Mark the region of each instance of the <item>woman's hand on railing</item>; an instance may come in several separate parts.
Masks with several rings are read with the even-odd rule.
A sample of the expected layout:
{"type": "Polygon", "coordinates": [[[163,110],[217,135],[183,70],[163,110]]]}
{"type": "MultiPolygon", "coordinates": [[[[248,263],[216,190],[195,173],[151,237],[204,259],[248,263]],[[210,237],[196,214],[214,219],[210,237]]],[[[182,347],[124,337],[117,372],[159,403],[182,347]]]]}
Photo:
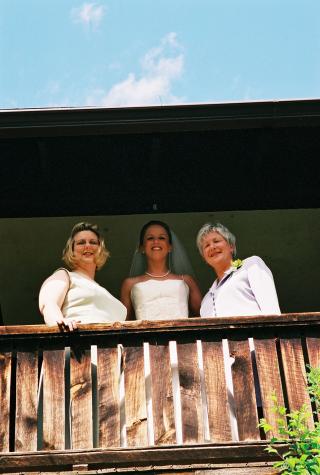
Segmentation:
{"type": "Polygon", "coordinates": [[[59,327],[61,331],[67,330],[68,331],[72,331],[77,330],[78,326],[77,327],[77,323],[80,323],[81,320],[79,319],[69,319],[61,317],[56,322],[59,327]]]}

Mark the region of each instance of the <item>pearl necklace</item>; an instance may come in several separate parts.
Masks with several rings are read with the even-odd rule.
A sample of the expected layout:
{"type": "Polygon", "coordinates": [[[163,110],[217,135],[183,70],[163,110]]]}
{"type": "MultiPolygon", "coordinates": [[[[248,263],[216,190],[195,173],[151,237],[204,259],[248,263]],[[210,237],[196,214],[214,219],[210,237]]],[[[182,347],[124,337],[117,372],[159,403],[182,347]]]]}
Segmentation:
{"type": "Polygon", "coordinates": [[[145,270],[145,274],[151,277],[156,278],[161,278],[165,277],[170,274],[171,270],[170,268],[165,274],[161,275],[157,275],[150,273],[146,271],[145,270]]]}

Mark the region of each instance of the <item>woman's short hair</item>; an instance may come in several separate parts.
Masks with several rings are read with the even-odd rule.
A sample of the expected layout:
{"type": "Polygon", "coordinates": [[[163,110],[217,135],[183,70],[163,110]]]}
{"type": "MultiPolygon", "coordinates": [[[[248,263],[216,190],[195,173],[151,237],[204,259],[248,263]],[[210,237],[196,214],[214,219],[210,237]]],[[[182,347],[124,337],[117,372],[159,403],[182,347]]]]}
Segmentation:
{"type": "Polygon", "coordinates": [[[76,260],[74,256],[74,238],[76,234],[82,231],[90,231],[94,233],[97,237],[99,242],[99,247],[98,252],[96,256],[96,260],[97,270],[101,269],[107,260],[110,254],[105,245],[103,236],[101,234],[97,225],[86,222],[82,222],[75,224],[71,231],[70,237],[68,239],[62,254],[62,259],[71,270],[76,269],[76,260]]]}
{"type": "Polygon", "coordinates": [[[236,256],[236,239],[234,235],[224,226],[220,223],[216,222],[218,223],[211,224],[213,223],[207,223],[202,226],[197,235],[196,241],[198,249],[202,257],[203,257],[202,243],[205,236],[213,232],[219,233],[228,243],[233,248],[232,257],[235,258],[236,256]]]}
{"type": "Polygon", "coordinates": [[[140,232],[139,241],[139,246],[142,246],[144,242],[144,238],[147,230],[149,227],[157,225],[158,226],[160,226],[164,228],[167,234],[169,239],[169,243],[172,244],[172,234],[169,226],[165,223],[161,221],[157,220],[152,220],[148,222],[142,227],[142,228],[140,232]]]}

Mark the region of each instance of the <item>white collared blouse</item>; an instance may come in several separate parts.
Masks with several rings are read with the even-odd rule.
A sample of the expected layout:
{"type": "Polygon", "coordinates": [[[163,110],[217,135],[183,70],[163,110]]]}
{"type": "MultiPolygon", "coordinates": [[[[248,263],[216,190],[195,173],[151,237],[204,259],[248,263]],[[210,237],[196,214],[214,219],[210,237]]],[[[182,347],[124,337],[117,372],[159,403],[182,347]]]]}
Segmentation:
{"type": "Polygon", "coordinates": [[[225,273],[223,277],[219,282],[216,279],[213,284],[205,296],[202,301],[200,312],[201,317],[212,317],[256,315],[281,314],[279,306],[277,294],[272,274],[270,270],[259,256],[252,256],[243,260],[241,267],[237,268],[231,266],[225,273]]]}

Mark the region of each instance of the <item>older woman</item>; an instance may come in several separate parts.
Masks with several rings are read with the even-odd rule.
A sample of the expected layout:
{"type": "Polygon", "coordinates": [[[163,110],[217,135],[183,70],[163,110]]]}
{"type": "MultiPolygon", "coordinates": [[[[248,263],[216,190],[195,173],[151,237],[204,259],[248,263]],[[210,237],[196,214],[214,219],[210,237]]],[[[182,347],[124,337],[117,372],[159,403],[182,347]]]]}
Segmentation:
{"type": "MultiPolygon", "coordinates": [[[[202,301],[200,312],[201,317],[214,317],[268,314],[281,314],[272,273],[260,257],[252,256],[243,260],[233,260],[236,255],[236,238],[226,227],[219,223],[213,224],[207,223],[199,231],[197,237],[197,245],[200,253],[208,265],[213,268],[216,275],[216,279],[202,301]]],[[[239,440],[235,410],[231,369],[234,358],[229,356],[228,341],[222,340],[225,371],[230,411],[230,418],[233,440],[239,440]]],[[[257,408],[261,407],[261,399],[257,372],[256,368],[253,339],[249,337],[249,344],[254,372],[257,408]]]]}
{"type": "Polygon", "coordinates": [[[96,271],[104,265],[109,255],[99,230],[97,226],[86,222],[82,222],[75,225],[72,230],[63,252],[63,260],[70,269],[61,268],[55,271],[42,285],[39,296],[39,308],[47,325],[58,325],[71,331],[77,328],[77,323],[100,323],[126,319],[126,309],[122,303],[114,297],[94,280],[96,271]]]}
{"type": "Polygon", "coordinates": [[[200,253],[208,265],[215,271],[216,279],[202,301],[200,312],[201,317],[254,315],[265,314],[281,314],[272,273],[260,257],[252,256],[243,260],[233,260],[236,255],[236,238],[226,227],[219,223],[214,224],[208,223],[201,228],[197,237],[197,245],[200,253]]]}

